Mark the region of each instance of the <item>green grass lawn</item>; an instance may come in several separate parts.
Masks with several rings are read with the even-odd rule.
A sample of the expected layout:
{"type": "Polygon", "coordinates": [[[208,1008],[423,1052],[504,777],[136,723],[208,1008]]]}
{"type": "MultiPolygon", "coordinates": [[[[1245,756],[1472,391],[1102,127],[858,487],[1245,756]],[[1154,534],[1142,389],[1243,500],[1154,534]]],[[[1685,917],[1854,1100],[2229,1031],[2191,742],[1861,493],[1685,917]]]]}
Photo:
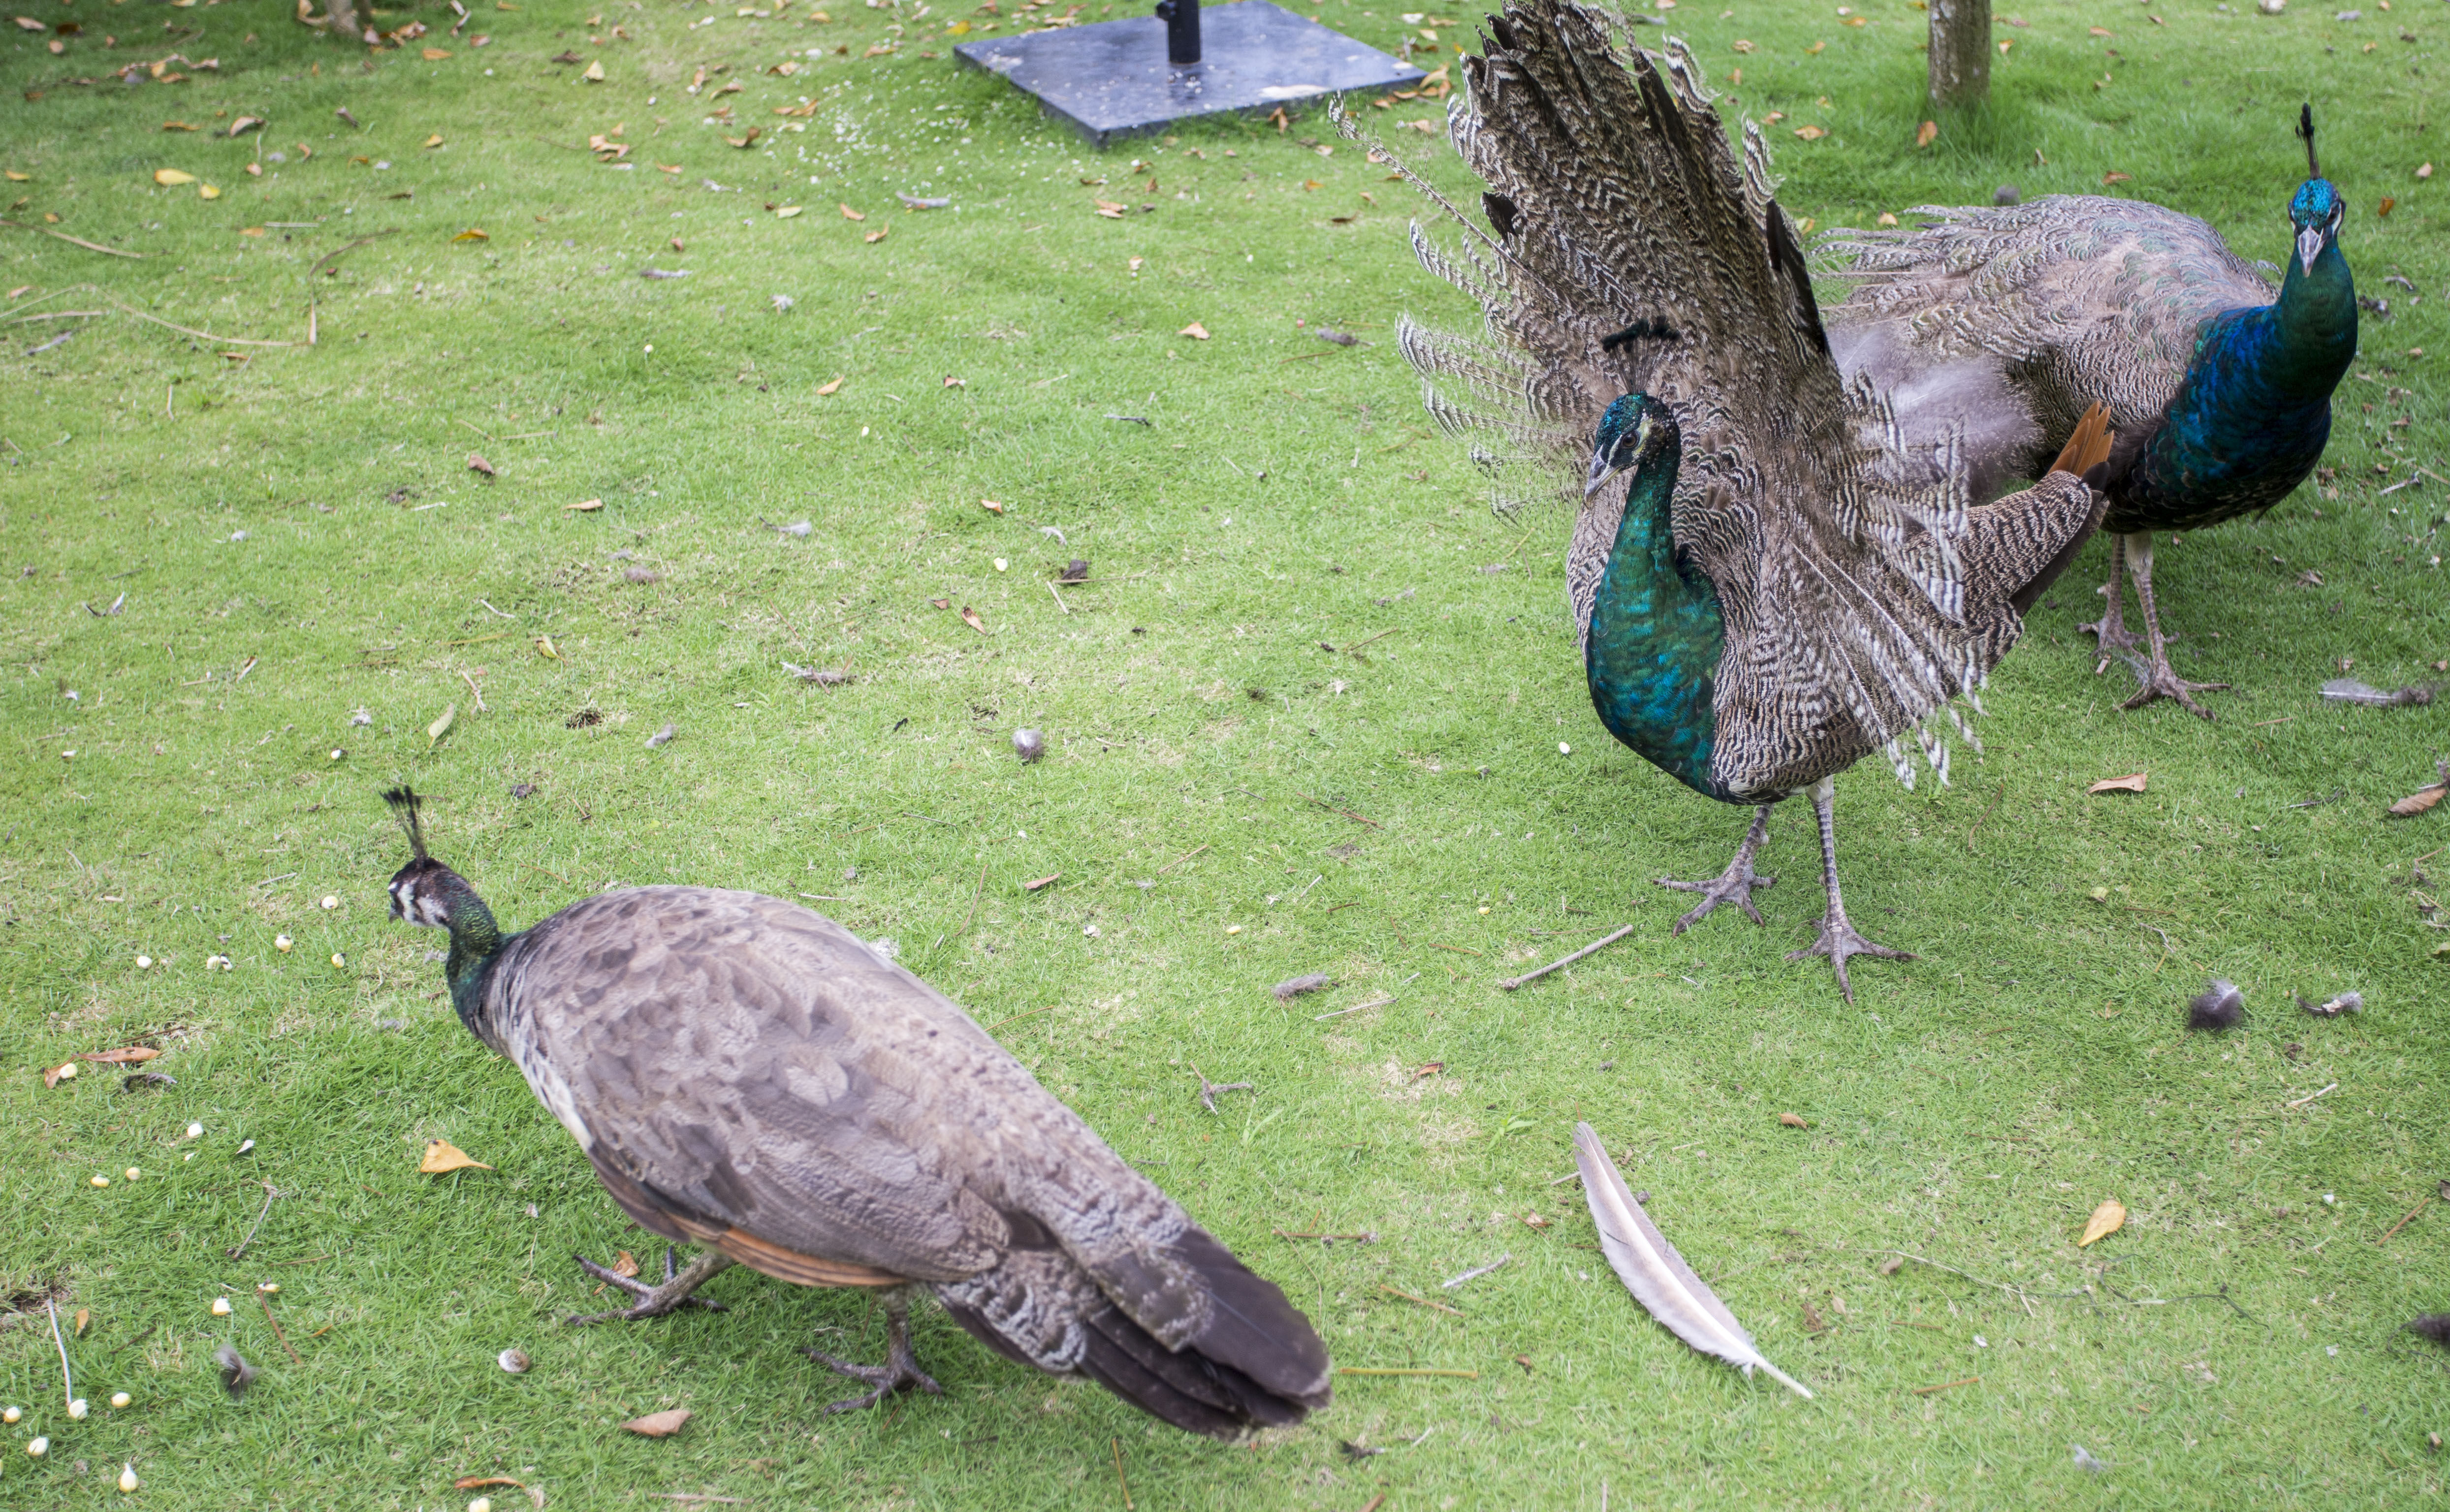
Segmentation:
{"type": "MultiPolygon", "coordinates": [[[[2314,100],[2369,314],[2322,491],[2161,552],[2159,583],[2182,673],[2234,684],[2207,725],[2167,704],[2128,715],[2089,652],[2098,543],[2035,615],[1949,786],[1902,791],[1876,763],[1840,783],[1839,836],[1855,919],[1916,962],[1858,961],[1851,1009],[1822,962],[1785,962],[1820,911],[1807,810],[1776,816],[1763,929],[1727,912],[1679,940],[1656,876],[1715,873],[1744,825],[1614,746],[1590,713],[1563,597],[1564,510],[1498,516],[1462,447],[1431,435],[1391,338],[1397,314],[1469,318],[1410,258],[1409,192],[1308,112],[1088,151],[948,53],[968,10],[528,1],[382,14],[432,31],[375,56],[301,28],[275,0],[187,7],[20,0],[66,47],[9,31],[0,319],[0,1398],[29,1409],[0,1439],[0,1507],[100,1506],[131,1461],[154,1506],[457,1508],[456,1477],[512,1475],[561,1508],[647,1506],[1122,1508],[1219,1507],[2403,1506],[2440,1501],[2450,1360],[2402,1328],[2450,1299],[2442,1202],[2380,1241],[2449,1173],[2440,940],[2427,925],[2450,810],[2386,822],[2446,748],[2442,708],[2334,709],[2322,681],[2425,682],[2450,654],[2440,547],[2449,279],[2438,80],[2450,10],[2061,3],[2002,15],[1993,105],[1916,152],[1922,10],[1683,0],[1675,23],[1779,143],[1786,203],[1825,228],[1927,204],[2114,187],[2209,217],[2249,259],[2285,257],[2297,102],[2314,100]],[[846,1386],[797,1348],[874,1355],[884,1329],[865,1298],[729,1272],[709,1289],[734,1310],[575,1332],[556,1320],[593,1306],[571,1254],[653,1256],[521,1081],[452,1018],[424,936],[387,921],[382,883],[405,854],[377,793],[402,778],[432,794],[436,846],[518,923],[604,886],[676,882],[806,896],[939,984],[1317,1321],[1340,1366],[1477,1374],[1343,1377],[1332,1409],[1255,1446],[1219,1447],[998,1360],[929,1308],[918,1343],[946,1394],[829,1418],[846,1386]],[[1573,1121],[1595,1124],[1664,1230],[1815,1402],[1692,1355],[1645,1318],[1604,1268],[1567,1172],[1573,1121]],[[139,1042],[176,1084],[128,1092],[107,1065],[47,1090],[42,1067],[139,1042]],[[2244,987],[2246,1029],[2189,1037],[2184,1000],[2216,974],[2244,987]],[[66,1416],[44,1297],[91,1325],[66,1347],[92,1418],[66,1416]],[[1630,921],[1630,939],[1511,996],[1492,984],[1630,921]],[[263,1371],[233,1405],[210,1359],[229,1340],[263,1371]],[[496,1169],[418,1175],[438,1134],[496,1169]],[[659,1443],[613,1425],[673,1405],[696,1417],[659,1443]],[[115,69],[178,52],[185,83],[121,83],[115,69]],[[2106,1196],[2133,1215],[2090,1250],[2073,1241],[2106,1196]],[[2353,988],[2364,1014],[2325,1022],[2293,1007],[2353,988]],[[1280,1005],[1268,985],[1315,970],[1335,987],[1280,1005]],[[1195,1074],[1257,1085],[1203,1113],[1195,1074]],[[2087,797],[2087,784],[2141,770],[2148,793],[2087,797]]],[[[1431,100],[1362,115],[1458,191],[1431,100]]],[[[1426,27],[1336,0],[1321,15],[1383,48],[1426,27]]]]}

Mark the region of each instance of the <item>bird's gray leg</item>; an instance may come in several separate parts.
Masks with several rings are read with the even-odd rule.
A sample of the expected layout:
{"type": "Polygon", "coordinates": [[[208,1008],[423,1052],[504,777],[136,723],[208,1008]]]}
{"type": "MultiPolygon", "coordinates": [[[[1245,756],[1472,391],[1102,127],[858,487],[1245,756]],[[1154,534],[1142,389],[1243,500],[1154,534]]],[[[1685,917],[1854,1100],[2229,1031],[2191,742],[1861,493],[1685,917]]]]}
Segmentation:
{"type": "Polygon", "coordinates": [[[1736,903],[1758,924],[1763,921],[1749,898],[1752,890],[1774,886],[1775,877],[1760,875],[1752,870],[1752,859],[1764,843],[1771,805],[1760,805],[1746,837],[1727,867],[1719,877],[1702,882],[1656,878],[1656,884],[1666,888],[1701,893],[1704,900],[1679,919],[1671,933],[1680,935],[1726,901],[1736,903]]]}
{"type": "Polygon", "coordinates": [[[877,1295],[886,1313],[888,1332],[886,1363],[871,1367],[845,1361],[808,1346],[802,1352],[843,1375],[869,1385],[873,1389],[863,1395],[827,1404],[826,1410],[833,1414],[874,1406],[895,1392],[913,1386],[930,1394],[941,1394],[941,1386],[920,1369],[910,1345],[908,1320],[910,1287],[904,1285],[885,1289],[877,1295]]]}
{"type": "Polygon", "coordinates": [[[2138,692],[2121,707],[2131,710],[2161,697],[2171,697],[2191,712],[2208,721],[2215,717],[2188,696],[2192,691],[2226,689],[2229,685],[2223,683],[2190,683],[2178,678],[2168,660],[2151,585],[2152,553],[2149,533],[2138,533],[2129,552],[2129,566],[2134,580],[2147,626],[2150,657],[2148,665],[2137,669],[2140,687],[2138,692]]]}
{"type": "Polygon", "coordinates": [[[1832,960],[1841,990],[1849,1004],[1853,999],[1845,961],[1854,955],[1867,955],[1880,959],[1907,960],[1918,959],[1912,954],[1869,941],[1853,928],[1844,909],[1838,877],[1834,830],[1834,780],[1823,778],[1811,792],[1820,832],[1828,913],[1819,922],[1819,936],[1815,945],[1788,953],[1788,960],[1825,955],[1832,960]]]}
{"type": "Polygon", "coordinates": [[[664,1260],[664,1279],[660,1286],[623,1276],[582,1256],[574,1256],[586,1273],[629,1292],[641,1300],[633,1308],[568,1318],[569,1325],[582,1326],[610,1321],[630,1321],[661,1316],[687,1305],[720,1311],[728,1310],[723,1304],[692,1295],[697,1288],[718,1273],[735,1263],[719,1250],[708,1250],[676,1275],[673,1250],[668,1246],[664,1260]]]}
{"type": "MultiPolygon", "coordinates": [[[[2078,625],[2076,630],[2095,633],[2100,655],[2096,666],[2096,675],[2100,675],[2110,664],[2112,651],[2131,648],[2137,643],[2134,635],[2124,629],[2122,566],[2128,536],[2113,533],[2108,581],[2099,591],[2108,602],[2101,620],[2078,625]]],[[[2136,537],[2149,554],[2150,535],[2147,533],[2136,537]]]]}

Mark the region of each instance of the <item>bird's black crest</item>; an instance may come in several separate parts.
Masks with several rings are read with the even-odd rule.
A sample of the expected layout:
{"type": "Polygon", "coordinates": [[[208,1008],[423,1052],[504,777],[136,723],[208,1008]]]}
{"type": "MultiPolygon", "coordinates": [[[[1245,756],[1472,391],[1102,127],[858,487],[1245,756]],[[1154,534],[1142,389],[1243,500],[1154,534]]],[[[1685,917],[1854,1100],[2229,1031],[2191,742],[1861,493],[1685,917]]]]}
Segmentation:
{"type": "Polygon", "coordinates": [[[408,836],[415,858],[421,861],[428,858],[428,851],[421,833],[420,801],[411,788],[403,785],[385,792],[384,799],[408,836]]]}
{"type": "Polygon", "coordinates": [[[2436,1344],[2450,1348],[2450,1313],[2421,1314],[2408,1324],[2408,1328],[2419,1336],[2436,1344]]]}
{"type": "Polygon", "coordinates": [[[2242,994],[2231,981],[2216,979],[2210,982],[2205,991],[2191,999],[2188,1004],[2188,1028],[2197,1031],[2219,1031],[2233,1028],[2241,1022],[2245,1015],[2242,994]]]}
{"type": "Polygon", "coordinates": [[[2309,177],[2316,178],[2323,177],[2317,160],[2310,101],[2301,106],[2301,117],[2297,132],[2304,144],[2308,160],[2309,177]]]}

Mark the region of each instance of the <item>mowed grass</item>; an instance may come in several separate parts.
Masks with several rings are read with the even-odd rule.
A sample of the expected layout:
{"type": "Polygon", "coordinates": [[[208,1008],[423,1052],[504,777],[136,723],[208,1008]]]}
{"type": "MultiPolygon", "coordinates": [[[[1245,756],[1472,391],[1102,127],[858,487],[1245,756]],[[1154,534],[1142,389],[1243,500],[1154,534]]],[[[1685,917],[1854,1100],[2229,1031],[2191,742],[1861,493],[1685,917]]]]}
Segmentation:
{"type": "MultiPolygon", "coordinates": [[[[2234,683],[2207,725],[2092,672],[2097,545],[2036,614],[1948,789],[1866,767],[1840,783],[1839,846],[1856,920],[1919,960],[1858,963],[1849,1008],[1821,962],[1786,962],[1820,911],[1808,814],[1776,816],[1761,929],[1728,912],[1680,939],[1653,877],[1715,873],[1744,824],[1628,756],[1592,719],[1563,601],[1564,509],[1498,516],[1461,446],[1430,435],[1390,338],[1397,313],[1469,320],[1406,246],[1410,194],[1310,113],[1085,151],[999,81],[952,67],[945,11],[565,4],[405,11],[433,33],[374,57],[301,29],[270,1],[182,9],[39,6],[84,27],[59,57],[14,31],[0,141],[16,226],[1,239],[0,523],[7,741],[0,900],[0,1396],[29,1408],[0,1454],[0,1505],[97,1506],[126,1462],[163,1507],[456,1507],[455,1477],[512,1475],[554,1504],[1113,1508],[1136,1507],[2350,1506],[2438,1502],[2447,1358],[2402,1327],[2450,1299],[2440,1201],[2387,1234],[2449,1172],[2435,896],[2450,811],[2384,821],[2445,750],[2440,707],[2343,710],[2316,697],[2325,677],[2418,684],[2450,656],[2440,572],[2444,257],[2436,6],[2338,21],[2052,1],[2003,20],[1993,105],[1916,152],[1923,11],[1685,2],[1676,22],[1749,113],[1776,111],[1786,203],[1825,228],[1919,204],[2114,187],[2209,217],[2248,258],[2285,258],[2297,102],[2314,100],[2362,290],[2389,301],[2338,405],[2330,489],[2162,551],[2162,605],[2188,675],[2234,683]],[[918,1343],[946,1394],[834,1418],[846,1386],[796,1350],[879,1351],[867,1300],[729,1272],[708,1289],[733,1310],[574,1332],[559,1318],[599,1306],[570,1256],[655,1255],[516,1076],[456,1023],[422,936],[386,921],[382,883],[405,853],[376,795],[401,779],[431,794],[436,846],[516,923],[604,886],[675,882],[794,895],[897,948],[1317,1321],[1340,1366],[1477,1374],[1342,1377],[1332,1409],[1254,1446],[1218,1447],[1000,1361],[928,1309],[918,1343]],[[1661,1225],[1814,1402],[1692,1355],[1646,1319],[1606,1270],[1567,1171],[1573,1121],[1595,1124],[1661,1225]],[[43,1067],[140,1042],[176,1084],[128,1092],[107,1065],[46,1090],[43,1067]],[[2244,988],[2246,1028],[2190,1037],[2183,1003],[2215,974],[2244,988]],[[91,1325],[66,1347],[92,1417],[66,1416],[44,1298],[91,1325]],[[1630,939],[1514,995],[1492,984],[1629,921],[1630,939]],[[210,1361],[227,1340],[263,1371],[233,1405],[210,1361]],[[177,51],[186,83],[122,85],[107,69],[177,51]],[[418,1175],[437,1135],[496,1169],[418,1175]],[[660,1443],[613,1425],[673,1405],[696,1416],[660,1443]],[[2079,1252],[2086,1214],[2113,1196],[2126,1229],[2079,1252]],[[2292,1004],[2355,989],[2362,1016],[2318,1021],[2292,1004]],[[1317,970],[1334,988],[1280,1005],[1269,984],[1317,970]],[[2142,770],[2147,793],[2087,797],[2090,782],[2142,770]],[[1256,1087],[1200,1109],[1198,1074],[1256,1087]],[[1017,726],[1047,732],[1042,763],[1013,759],[1017,726]]],[[[1421,100],[1361,114],[1452,190],[1469,188],[1421,100]]],[[[1320,13],[1380,47],[1423,27],[1339,2],[1320,13]]]]}

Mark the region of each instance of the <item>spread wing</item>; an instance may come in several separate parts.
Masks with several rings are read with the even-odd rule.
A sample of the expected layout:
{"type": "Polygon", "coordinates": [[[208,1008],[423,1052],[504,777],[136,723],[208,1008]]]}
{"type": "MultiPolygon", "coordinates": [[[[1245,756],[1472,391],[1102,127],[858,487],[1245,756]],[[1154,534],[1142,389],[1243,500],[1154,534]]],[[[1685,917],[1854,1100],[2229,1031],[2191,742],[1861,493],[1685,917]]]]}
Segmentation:
{"type": "Polygon", "coordinates": [[[2049,196],[2016,207],[1915,208],[1903,227],[1830,231],[1815,246],[1819,272],[1853,283],[1846,300],[1829,312],[1829,325],[1846,333],[1876,326],[1906,363],[1935,365],[1980,353],[2019,370],[2019,386],[2032,396],[2043,438],[2053,444],[2068,434],[2088,405],[2102,401],[2131,443],[2160,418],[2193,357],[2197,331],[2205,319],[2223,310],[2269,304],[2277,295],[2272,285],[2202,220],[2150,204],[2101,196],[2049,196]]]}
{"type": "MultiPolygon", "coordinates": [[[[1963,475],[1949,436],[1912,455],[1883,397],[1867,382],[1844,383],[1831,356],[1792,224],[1775,202],[1762,136],[1748,124],[1739,163],[1688,51],[1672,40],[1662,53],[1612,46],[1604,13],[1565,0],[1519,0],[1490,21],[1483,56],[1465,58],[1468,93],[1449,110],[1451,140],[1487,184],[1488,230],[1415,177],[1458,242],[1449,251],[1414,226],[1422,264],[1474,298],[1486,314],[1480,336],[1443,335],[1406,322],[1402,349],[1425,378],[1425,403],[1449,431],[1486,434],[1569,497],[1578,495],[1589,441],[1604,406],[1624,392],[1647,392],[1674,408],[1685,442],[1673,513],[1676,538],[1717,587],[1727,623],[1727,649],[1717,683],[1718,776],[1733,794],[1789,790],[1885,746],[1905,781],[1912,769],[1896,742],[1954,697],[1975,689],[2018,629],[2002,593],[1978,593],[1961,549],[1971,527],[1963,475]]],[[[1584,505],[1566,567],[1577,619],[1585,628],[1624,500],[1619,487],[1584,505]]],[[[2045,562],[2086,528],[2088,510],[2052,496],[2032,545],[2045,562]]]]}

